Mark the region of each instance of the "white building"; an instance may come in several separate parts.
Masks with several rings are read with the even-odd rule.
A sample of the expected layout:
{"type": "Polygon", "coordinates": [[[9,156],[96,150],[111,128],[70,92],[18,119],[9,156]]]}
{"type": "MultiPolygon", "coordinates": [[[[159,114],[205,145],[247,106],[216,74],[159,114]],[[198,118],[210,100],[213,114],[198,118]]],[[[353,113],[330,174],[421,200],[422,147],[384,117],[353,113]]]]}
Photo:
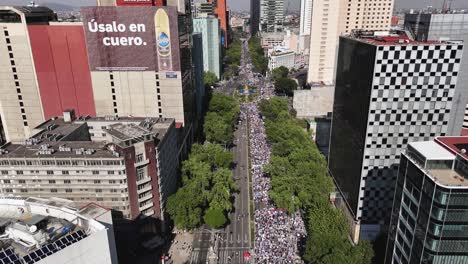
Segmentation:
{"type": "Polygon", "coordinates": [[[300,34],[301,36],[306,35],[310,35],[312,18],[313,0],[301,0],[300,19],[300,34]]]}
{"type": "Polygon", "coordinates": [[[0,263],[22,263],[59,264],[63,263],[70,264],[109,264],[118,263],[112,223],[111,211],[95,204],[90,204],[78,210],[74,206],[72,201],[55,198],[46,199],[34,198],[22,198],[21,197],[0,197],[0,235],[2,242],[0,249],[0,263]]]}
{"type": "Polygon", "coordinates": [[[275,47],[277,48],[269,49],[268,54],[268,68],[270,71],[281,66],[283,66],[289,69],[292,69],[296,67],[295,62],[295,56],[296,56],[294,52],[280,47],[275,47]]]}

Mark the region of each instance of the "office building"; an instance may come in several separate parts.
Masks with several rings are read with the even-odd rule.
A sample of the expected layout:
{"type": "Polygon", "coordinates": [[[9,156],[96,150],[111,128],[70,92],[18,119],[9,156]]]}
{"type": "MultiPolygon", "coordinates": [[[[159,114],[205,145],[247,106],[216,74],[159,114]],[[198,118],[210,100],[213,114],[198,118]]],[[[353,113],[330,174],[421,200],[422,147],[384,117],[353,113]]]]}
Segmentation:
{"type": "Polygon", "coordinates": [[[29,197],[25,198],[11,196],[9,197],[0,197],[0,233],[2,240],[0,247],[0,263],[28,263],[55,264],[59,263],[76,264],[86,263],[93,264],[118,264],[111,211],[95,204],[88,204],[78,210],[71,201],[55,198],[45,199],[29,197]]]}
{"type": "Polygon", "coordinates": [[[219,80],[221,76],[221,57],[220,24],[218,19],[214,17],[207,17],[203,18],[197,18],[193,19],[193,31],[196,33],[201,33],[203,42],[203,50],[207,52],[203,52],[203,57],[204,71],[208,71],[213,72],[219,80]]]}
{"type": "Polygon", "coordinates": [[[195,18],[211,16],[214,16],[214,8],[212,3],[196,2],[198,3],[193,3],[193,8],[192,17],[195,18]]]}
{"type": "MultiPolygon", "coordinates": [[[[207,100],[206,96],[204,83],[203,78],[204,70],[203,57],[204,53],[203,48],[203,39],[201,33],[193,33],[192,36],[193,46],[192,55],[194,71],[196,92],[196,101],[197,121],[200,125],[203,120],[203,116],[207,100]]],[[[194,127],[200,127],[198,124],[194,127]]]]}
{"type": "Polygon", "coordinates": [[[21,142],[32,136],[32,129],[51,117],[58,116],[66,109],[75,109],[77,116],[130,116],[175,118],[181,133],[181,154],[185,153],[191,143],[195,113],[195,90],[193,80],[191,49],[191,23],[190,14],[179,14],[175,7],[135,6],[131,8],[118,6],[92,7],[83,7],[81,11],[83,23],[66,23],[56,22],[56,17],[52,10],[38,6],[26,7],[0,7],[0,91],[3,95],[0,99],[0,115],[6,140],[13,142],[21,142]],[[111,23],[115,16],[119,17],[120,28],[118,37],[96,33],[97,25],[111,23]],[[137,19],[132,15],[136,12],[140,13],[137,19]],[[158,38],[153,35],[156,30],[158,38]]]}
{"type": "Polygon", "coordinates": [[[284,0],[260,0],[260,32],[280,32],[283,30],[284,16],[285,8],[284,4],[284,0]]]}
{"type": "Polygon", "coordinates": [[[334,179],[342,197],[349,217],[353,221],[352,236],[356,242],[360,236],[366,239],[372,239],[388,224],[394,189],[394,184],[401,150],[405,148],[408,142],[427,140],[446,135],[459,72],[464,43],[447,41],[439,42],[422,42],[412,41],[401,31],[391,32],[387,35],[382,35],[377,32],[355,30],[351,35],[340,37],[336,87],[334,95],[333,116],[329,158],[329,170],[334,179]]]}
{"type": "MultiPolygon", "coordinates": [[[[415,39],[419,41],[438,40],[463,40],[465,43],[468,42],[468,14],[464,13],[451,13],[445,14],[425,13],[419,14],[406,14],[405,17],[404,27],[412,33],[415,39]]],[[[453,101],[452,114],[448,130],[449,135],[460,135],[460,130],[462,135],[468,135],[468,121],[468,58],[468,51],[465,49],[455,95],[456,100],[453,101]]]]}
{"type": "Polygon", "coordinates": [[[468,263],[466,245],[468,238],[467,228],[468,224],[468,173],[467,169],[468,159],[466,152],[468,144],[468,137],[439,137],[432,141],[410,143],[406,150],[402,152],[398,172],[395,195],[386,253],[386,264],[411,263],[468,263]]]}
{"type": "Polygon", "coordinates": [[[53,118],[36,127],[33,136],[21,144],[6,144],[0,150],[0,169],[2,177],[0,191],[4,195],[33,196],[43,198],[56,197],[74,201],[80,207],[92,201],[109,208],[121,211],[126,218],[133,219],[141,214],[164,220],[164,208],[167,197],[177,190],[177,169],[179,163],[177,153],[177,136],[174,119],[148,118],[84,117],[74,119],[73,110],[64,113],[64,118],[53,118]]]}
{"type": "Polygon", "coordinates": [[[299,32],[301,36],[306,35],[310,35],[312,18],[313,2],[313,0],[301,0],[300,15],[300,25],[299,32]]]}
{"type": "Polygon", "coordinates": [[[251,0],[250,3],[250,34],[255,37],[258,32],[260,27],[260,0],[251,0]]]}
{"type": "Polygon", "coordinates": [[[208,3],[212,3],[214,7],[214,12],[215,16],[219,19],[221,32],[221,45],[226,48],[228,47],[229,39],[229,34],[228,36],[229,28],[229,23],[230,19],[229,16],[229,12],[227,8],[226,0],[207,0],[208,3]]]}
{"type": "Polygon", "coordinates": [[[393,0],[367,0],[365,3],[360,0],[314,0],[313,3],[311,29],[309,54],[309,64],[308,83],[321,82],[328,84],[333,84],[335,80],[335,74],[337,50],[339,37],[342,33],[348,33],[353,29],[376,30],[389,30],[393,11],[393,0]]]}

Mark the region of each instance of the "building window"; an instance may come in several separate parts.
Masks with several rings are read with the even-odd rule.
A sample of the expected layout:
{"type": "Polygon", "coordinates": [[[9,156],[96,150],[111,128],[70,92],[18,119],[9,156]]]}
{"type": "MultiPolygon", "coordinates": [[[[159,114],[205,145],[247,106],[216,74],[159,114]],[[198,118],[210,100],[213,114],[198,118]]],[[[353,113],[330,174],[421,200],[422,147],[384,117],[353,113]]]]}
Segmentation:
{"type": "Polygon", "coordinates": [[[50,189],[50,192],[55,193],[57,193],[57,189],[50,189]]]}
{"type": "Polygon", "coordinates": [[[23,171],[21,170],[19,170],[15,172],[17,173],[15,174],[19,175],[23,175],[23,171]]]}
{"type": "Polygon", "coordinates": [[[67,193],[71,193],[72,191],[72,189],[65,189],[66,194],[67,193]]]}
{"type": "Polygon", "coordinates": [[[25,180],[19,180],[18,182],[21,184],[25,184],[26,183],[25,180]]]}
{"type": "Polygon", "coordinates": [[[3,183],[5,184],[9,184],[12,182],[9,180],[3,180],[3,183]]]}
{"type": "Polygon", "coordinates": [[[102,193],[102,189],[96,189],[96,193],[102,193]]]}
{"type": "Polygon", "coordinates": [[[71,182],[71,180],[64,180],[64,184],[70,184],[71,182]]]}
{"type": "Polygon", "coordinates": [[[144,177],[145,179],[146,174],[145,176],[146,172],[145,174],[145,168],[137,168],[137,181],[139,181],[143,179],[144,177]]]}
{"type": "Polygon", "coordinates": [[[99,180],[94,180],[95,185],[96,184],[100,184],[102,182],[99,180]]]}
{"type": "Polygon", "coordinates": [[[47,173],[47,175],[52,175],[55,173],[51,170],[48,170],[47,173]]]}
{"type": "Polygon", "coordinates": [[[49,180],[49,184],[55,184],[57,182],[54,180],[49,180]]]}
{"type": "Polygon", "coordinates": [[[99,173],[99,171],[95,170],[93,170],[92,173],[94,175],[98,175],[99,173]]]}
{"type": "Polygon", "coordinates": [[[144,154],[137,154],[136,157],[136,163],[138,163],[142,162],[144,158],[143,155],[144,154]]]}
{"type": "Polygon", "coordinates": [[[69,171],[62,171],[62,174],[65,175],[69,175],[69,171]]]}

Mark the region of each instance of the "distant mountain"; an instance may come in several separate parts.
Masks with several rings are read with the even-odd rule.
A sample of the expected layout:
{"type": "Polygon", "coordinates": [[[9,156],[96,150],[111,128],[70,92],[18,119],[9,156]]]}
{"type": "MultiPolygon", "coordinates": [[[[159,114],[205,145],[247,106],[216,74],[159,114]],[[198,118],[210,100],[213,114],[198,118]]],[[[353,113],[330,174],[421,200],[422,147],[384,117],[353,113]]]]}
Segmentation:
{"type": "MultiPolygon", "coordinates": [[[[61,0],[35,0],[34,2],[39,5],[43,6],[47,6],[54,10],[59,11],[66,11],[73,10],[80,6],[85,6],[96,5],[96,0],[65,0],[67,1],[61,0]],[[61,8],[65,8],[64,10],[61,8]],[[60,8],[58,9],[55,8],[60,8]]],[[[0,0],[0,5],[4,5],[21,6],[27,5],[32,1],[30,0],[0,0]]]]}
{"type": "Polygon", "coordinates": [[[55,11],[70,11],[77,10],[81,7],[77,6],[75,6],[66,4],[56,3],[46,3],[48,2],[40,4],[42,6],[46,6],[55,11]]]}

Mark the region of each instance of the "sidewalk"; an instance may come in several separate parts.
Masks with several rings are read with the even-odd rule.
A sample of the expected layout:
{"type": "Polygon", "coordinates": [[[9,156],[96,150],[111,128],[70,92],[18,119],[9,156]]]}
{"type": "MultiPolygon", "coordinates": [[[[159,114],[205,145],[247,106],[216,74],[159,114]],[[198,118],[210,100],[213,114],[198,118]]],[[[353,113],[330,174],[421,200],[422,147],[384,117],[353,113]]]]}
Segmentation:
{"type": "Polygon", "coordinates": [[[188,232],[184,232],[178,231],[177,235],[176,236],[171,244],[171,246],[169,250],[169,253],[171,257],[169,261],[166,261],[166,264],[170,264],[174,263],[174,264],[190,262],[190,258],[192,250],[193,234],[192,234],[188,232]]]}

